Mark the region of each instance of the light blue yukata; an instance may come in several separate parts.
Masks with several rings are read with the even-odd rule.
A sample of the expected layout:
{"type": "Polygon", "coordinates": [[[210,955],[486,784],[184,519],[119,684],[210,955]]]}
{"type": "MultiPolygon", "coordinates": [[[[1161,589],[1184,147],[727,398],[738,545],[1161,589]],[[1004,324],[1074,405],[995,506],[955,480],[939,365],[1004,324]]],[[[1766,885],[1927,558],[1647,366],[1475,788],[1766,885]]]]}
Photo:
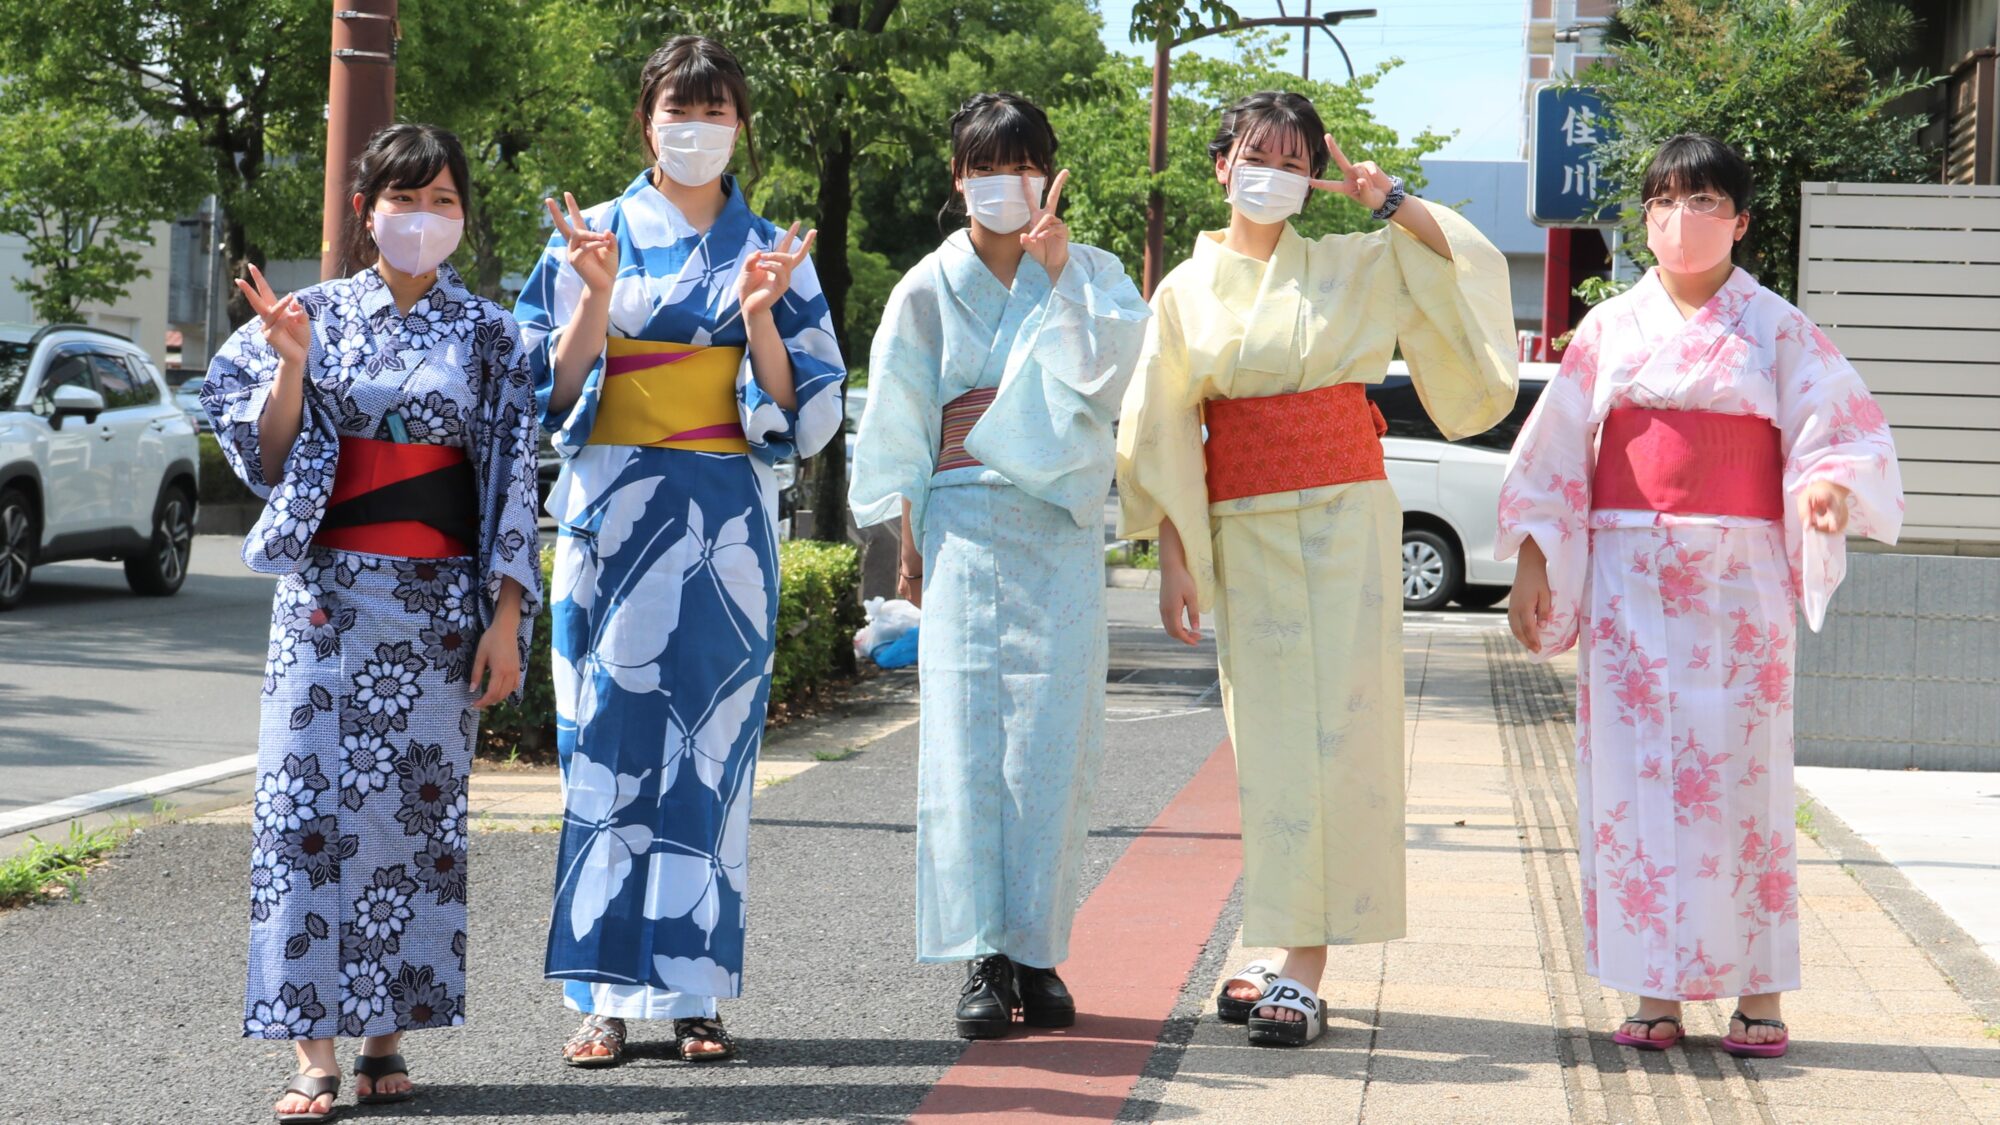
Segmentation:
{"type": "MultiPolygon", "coordinates": [[[[555,346],[581,300],[582,284],[556,237],[530,276],[517,308],[552,442],[566,463],[547,505],[560,526],[552,586],[554,675],[566,805],[545,974],[562,981],[568,1006],[610,1017],[660,1019],[713,1015],[715,998],[739,995],[744,946],[747,832],[772,667],[778,590],[773,463],[793,454],[809,457],[840,431],[845,370],[812,263],[801,263],[773,314],[793,365],[798,408],[784,410],[759,387],[746,358],[735,377],[746,453],[587,443],[597,417],[606,366],[601,357],[572,409],[549,412],[555,346]]],[[[697,231],[642,173],[619,198],[584,212],[589,227],[617,233],[621,264],[610,309],[610,336],[667,343],[744,348],[747,335],[736,292],[743,254],[773,247],[779,232],[749,209],[733,178],[724,177],[727,204],[707,232],[697,231]]]]}
{"type": "Polygon", "coordinates": [[[858,441],[849,496],[858,524],[896,520],[907,498],[924,559],[917,896],[918,959],[938,963],[1001,954],[1036,968],[1065,961],[1102,746],[1107,647],[1103,594],[1103,508],[1113,471],[1113,428],[1150,312],[1113,254],[1077,245],[1054,286],[1033,258],[1023,257],[1011,290],[987,270],[963,229],[901,278],[887,305],[872,351],[869,400],[858,441]],[[996,388],[994,399],[964,439],[964,452],[980,464],[937,471],[944,406],[974,388],[996,388]]]}

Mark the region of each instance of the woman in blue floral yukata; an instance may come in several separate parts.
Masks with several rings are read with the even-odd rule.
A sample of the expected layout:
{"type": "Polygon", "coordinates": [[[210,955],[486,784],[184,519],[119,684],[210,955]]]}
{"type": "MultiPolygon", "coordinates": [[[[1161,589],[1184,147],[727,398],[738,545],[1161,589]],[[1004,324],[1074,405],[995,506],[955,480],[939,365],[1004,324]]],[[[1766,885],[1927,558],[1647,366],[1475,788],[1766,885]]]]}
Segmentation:
{"type": "Polygon", "coordinates": [[[572,1066],[612,1066],[623,1058],[627,1019],[669,1020],[682,1059],[711,1062],[734,1054],[715,1002],[741,993],[750,805],[772,670],[778,590],[774,462],[813,454],[840,431],[844,366],[804,239],[752,213],[739,182],[724,173],[741,139],[755,167],[749,88],[737,59],[712,39],[683,35],[655,51],[642,70],[637,116],[651,165],[619,197],[584,211],[548,203],[556,229],[517,306],[546,423],[566,464],[547,504],[560,525],[553,581],[553,667],[566,804],[546,971],[585,1019],[562,1053],[572,1066]]]}
{"type": "Polygon", "coordinates": [[[465,1021],[467,782],[480,710],[516,691],[539,598],[532,379],[516,325],[504,308],[471,293],[444,259],[458,246],[469,183],[465,156],[453,135],[431,125],[394,125],[375,135],[358,161],[345,255],[355,273],[279,298],[257,272],[242,288],[260,317],[230,337],[212,363],[201,395],[231,467],[267,503],[243,550],[251,568],[279,576],[262,697],[244,1035],[295,1041],[298,1071],[275,1108],[280,1121],[321,1122],[333,1116],[340,1083],[334,1037],[364,1039],[354,1072],[360,1102],[404,1101],[415,1093],[399,1048],[402,1032],[465,1021]]]}

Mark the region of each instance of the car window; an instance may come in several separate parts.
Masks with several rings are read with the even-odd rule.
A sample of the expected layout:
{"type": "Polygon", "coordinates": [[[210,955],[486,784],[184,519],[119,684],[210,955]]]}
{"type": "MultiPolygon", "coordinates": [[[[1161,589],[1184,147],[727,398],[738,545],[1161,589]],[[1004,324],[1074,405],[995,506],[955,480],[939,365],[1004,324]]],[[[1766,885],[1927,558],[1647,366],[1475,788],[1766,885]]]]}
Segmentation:
{"type": "Polygon", "coordinates": [[[128,354],[122,357],[130,372],[132,392],[132,401],[127,405],[147,405],[156,404],[161,401],[161,392],[148,362],[139,357],[128,354]]]}
{"type": "Polygon", "coordinates": [[[66,385],[74,385],[95,391],[99,390],[96,374],[90,361],[89,353],[77,348],[63,349],[52,357],[37,389],[35,403],[37,411],[46,415],[53,411],[52,396],[57,389],[66,385]]]}
{"type": "MultiPolygon", "coordinates": [[[[1426,412],[1411,380],[1407,375],[1389,375],[1382,383],[1368,388],[1369,397],[1381,409],[1388,428],[1385,436],[1437,441],[1446,440],[1426,412]]],[[[1525,380],[1520,383],[1513,409],[1498,424],[1483,433],[1463,439],[1456,444],[1505,452],[1509,451],[1547,383],[1536,380],[1525,380]]]]}
{"type": "Polygon", "coordinates": [[[25,343],[8,341],[0,343],[0,409],[13,407],[25,381],[33,351],[32,347],[25,343]]]}
{"type": "Polygon", "coordinates": [[[99,387],[105,398],[107,410],[135,405],[131,373],[119,356],[102,353],[92,353],[90,359],[99,387]]]}

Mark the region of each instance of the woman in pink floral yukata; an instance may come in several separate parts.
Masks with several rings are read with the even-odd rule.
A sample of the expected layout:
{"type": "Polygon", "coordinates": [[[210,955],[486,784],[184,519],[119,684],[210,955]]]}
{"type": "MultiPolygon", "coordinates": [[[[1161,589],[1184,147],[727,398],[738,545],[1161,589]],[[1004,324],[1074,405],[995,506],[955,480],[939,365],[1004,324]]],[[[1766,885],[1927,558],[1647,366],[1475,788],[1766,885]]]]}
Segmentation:
{"type": "Polygon", "coordinates": [[[1588,969],[1607,985],[1640,995],[1639,1011],[1615,1032],[1618,1043],[1659,1051],[1680,1041],[1682,1001],[1740,997],[1722,1046],[1732,1054],[1776,1058],[1788,1043],[1780,995],[1801,986],[1793,778],[1795,619],[1800,600],[1815,632],[1845,569],[1845,531],[1894,543],[1904,508],[1897,460],[1887,423],[1854,369],[1803,313],[1731,263],[1732,246],[1748,231],[1751,172],[1741,157],[1713,138],[1686,134],[1667,141],[1653,159],[1641,190],[1650,249],[1659,264],[1629,291],[1591,310],[1516,445],[1501,499],[1499,557],[1521,556],[1509,614],[1514,633],[1540,661],[1578,644],[1578,826],[1588,969]]]}

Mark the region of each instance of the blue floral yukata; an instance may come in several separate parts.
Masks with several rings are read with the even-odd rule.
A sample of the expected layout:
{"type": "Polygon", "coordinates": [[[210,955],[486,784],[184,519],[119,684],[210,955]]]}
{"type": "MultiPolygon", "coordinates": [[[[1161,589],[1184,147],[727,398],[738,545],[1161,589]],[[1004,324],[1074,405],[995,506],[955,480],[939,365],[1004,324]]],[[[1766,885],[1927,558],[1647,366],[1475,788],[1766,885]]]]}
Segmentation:
{"type": "Polygon", "coordinates": [[[202,397],[230,466],[267,504],[244,546],[244,559],[254,570],[279,576],[262,695],[251,885],[251,930],[244,1035],[274,1039],[377,1035],[462,1023],[465,1018],[467,859],[466,787],[478,722],[469,674],[480,634],[491,621],[504,577],[525,589],[519,640],[524,659],[539,598],[532,382],[517,326],[504,308],[470,293],[450,266],[443,266],[433,289],[404,316],[374,269],[298,292],[312,323],[303,426],[275,487],[264,485],[257,424],[280,365],[254,320],[232,335],[210,366],[202,397]],[[421,561],[314,545],[332,493],[341,437],[389,438],[392,413],[410,443],[462,447],[477,480],[477,555],[421,561]]]}
{"type": "MultiPolygon", "coordinates": [[[[601,357],[572,408],[543,416],[566,466],[547,504],[560,527],[553,581],[554,677],[566,806],[546,967],[571,1008],[612,1018],[675,1019],[715,1014],[715,999],[740,995],[744,943],[747,834],[773,660],[778,586],[773,463],[792,455],[811,456],[840,431],[845,370],[816,274],[807,260],[772,313],[793,365],[797,408],[784,410],[757,385],[747,358],[734,373],[736,411],[747,453],[590,442],[594,426],[613,424],[599,411],[608,367],[601,357]]],[[[750,210],[733,179],[724,177],[725,206],[707,232],[696,230],[643,174],[620,197],[584,212],[589,227],[616,232],[621,262],[609,313],[611,338],[706,348],[743,348],[748,337],[735,290],[744,254],[773,247],[780,233],[750,210]]],[[[545,412],[552,394],[554,349],[580,302],[583,287],[558,236],[532,272],[517,308],[545,412]]]]}

